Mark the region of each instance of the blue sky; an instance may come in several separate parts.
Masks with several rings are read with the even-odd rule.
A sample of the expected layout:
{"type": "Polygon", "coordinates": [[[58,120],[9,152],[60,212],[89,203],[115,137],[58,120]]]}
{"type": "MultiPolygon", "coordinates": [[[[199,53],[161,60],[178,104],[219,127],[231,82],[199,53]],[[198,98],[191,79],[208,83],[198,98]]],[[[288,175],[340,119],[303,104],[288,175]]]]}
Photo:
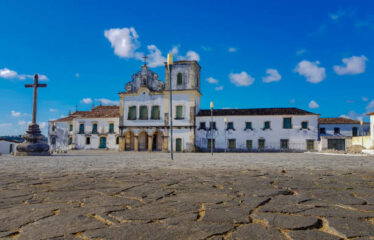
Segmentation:
{"type": "Polygon", "coordinates": [[[124,90],[125,83],[131,80],[131,75],[139,70],[142,63],[139,58],[144,52],[151,57],[149,63],[164,81],[164,69],[161,65],[168,52],[173,52],[176,59],[198,59],[202,69],[201,76],[202,108],[208,108],[210,100],[218,108],[296,107],[318,113],[323,117],[346,116],[357,118],[370,111],[374,111],[373,71],[374,51],[374,1],[353,1],[198,1],[109,1],[32,1],[2,0],[0,6],[3,10],[0,16],[0,135],[22,134],[31,118],[32,100],[32,90],[24,88],[24,84],[32,82],[30,76],[37,72],[47,79],[48,88],[39,89],[38,120],[44,128],[48,120],[58,118],[75,109],[84,110],[91,108],[92,103],[98,104],[100,99],[105,105],[119,101],[117,93],[124,90]]]}

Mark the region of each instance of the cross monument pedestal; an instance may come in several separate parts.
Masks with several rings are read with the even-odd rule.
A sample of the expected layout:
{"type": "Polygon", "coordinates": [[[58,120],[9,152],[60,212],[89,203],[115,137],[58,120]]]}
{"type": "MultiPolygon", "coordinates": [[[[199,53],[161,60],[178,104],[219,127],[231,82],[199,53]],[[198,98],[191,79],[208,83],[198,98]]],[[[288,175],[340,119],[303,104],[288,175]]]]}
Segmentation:
{"type": "Polygon", "coordinates": [[[22,137],[25,141],[17,146],[16,156],[49,156],[50,154],[49,149],[49,145],[43,141],[45,137],[41,133],[39,126],[36,122],[37,104],[37,89],[40,87],[45,87],[48,85],[38,83],[38,76],[39,75],[35,74],[34,79],[34,83],[25,85],[26,88],[34,88],[33,105],[32,123],[28,126],[28,130],[26,132],[22,137]]]}

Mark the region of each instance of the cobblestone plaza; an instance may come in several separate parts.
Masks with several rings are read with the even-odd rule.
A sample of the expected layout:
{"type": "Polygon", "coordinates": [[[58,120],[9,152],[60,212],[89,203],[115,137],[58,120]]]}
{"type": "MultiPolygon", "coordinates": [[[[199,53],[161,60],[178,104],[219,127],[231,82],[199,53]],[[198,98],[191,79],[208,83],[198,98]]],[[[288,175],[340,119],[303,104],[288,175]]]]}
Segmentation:
{"type": "Polygon", "coordinates": [[[23,157],[1,156],[0,161],[0,239],[270,239],[374,239],[374,157],[359,156],[285,153],[255,153],[205,154],[191,153],[175,154],[175,161],[170,161],[166,153],[143,153],[83,152],[75,151],[61,156],[41,157],[23,157]]]}

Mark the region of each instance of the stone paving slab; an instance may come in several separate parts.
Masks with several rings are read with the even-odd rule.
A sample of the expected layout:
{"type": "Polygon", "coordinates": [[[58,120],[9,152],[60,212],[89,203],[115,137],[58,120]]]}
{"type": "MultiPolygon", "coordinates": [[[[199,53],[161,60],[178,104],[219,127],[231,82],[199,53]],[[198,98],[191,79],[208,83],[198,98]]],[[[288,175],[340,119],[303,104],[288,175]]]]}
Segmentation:
{"type": "MultiPolygon", "coordinates": [[[[297,168],[280,169],[268,167],[260,168],[256,164],[244,169],[237,169],[236,165],[205,169],[203,164],[198,168],[184,168],[180,159],[174,164],[180,168],[120,168],[104,167],[106,163],[114,163],[118,156],[114,154],[102,155],[97,167],[71,170],[70,162],[59,172],[57,166],[53,167],[47,157],[45,165],[21,166],[19,171],[13,168],[15,163],[2,163],[13,159],[0,160],[0,239],[182,239],[283,239],[287,240],[332,239],[374,239],[374,170],[364,168],[331,170],[332,166],[321,169],[317,167],[301,170],[297,168]]],[[[96,156],[83,156],[60,156],[68,162],[73,158],[78,166],[92,158],[92,162],[98,161],[96,156]]],[[[290,159],[302,161],[307,154],[290,154],[290,159]]],[[[14,162],[25,163],[23,158],[13,158],[14,162]]],[[[257,154],[258,158],[267,158],[268,154],[257,154]]],[[[350,161],[360,164],[360,158],[350,161]]],[[[232,154],[227,157],[235,157],[240,155],[232,154]]],[[[369,164],[365,158],[362,164],[369,164]]],[[[284,153],[277,156],[282,159],[284,153]]]]}

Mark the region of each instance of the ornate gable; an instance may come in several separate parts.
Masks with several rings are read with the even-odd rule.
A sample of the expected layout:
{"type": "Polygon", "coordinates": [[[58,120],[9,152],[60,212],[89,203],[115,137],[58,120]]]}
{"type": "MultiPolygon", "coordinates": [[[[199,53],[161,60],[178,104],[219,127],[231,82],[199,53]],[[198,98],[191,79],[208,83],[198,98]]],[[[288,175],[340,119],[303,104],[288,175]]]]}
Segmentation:
{"type": "Polygon", "coordinates": [[[164,84],[165,83],[158,79],[158,75],[148,69],[147,65],[144,64],[142,67],[142,70],[132,75],[132,80],[125,85],[126,92],[135,92],[141,87],[146,87],[151,91],[160,91],[164,90],[164,84]]]}

